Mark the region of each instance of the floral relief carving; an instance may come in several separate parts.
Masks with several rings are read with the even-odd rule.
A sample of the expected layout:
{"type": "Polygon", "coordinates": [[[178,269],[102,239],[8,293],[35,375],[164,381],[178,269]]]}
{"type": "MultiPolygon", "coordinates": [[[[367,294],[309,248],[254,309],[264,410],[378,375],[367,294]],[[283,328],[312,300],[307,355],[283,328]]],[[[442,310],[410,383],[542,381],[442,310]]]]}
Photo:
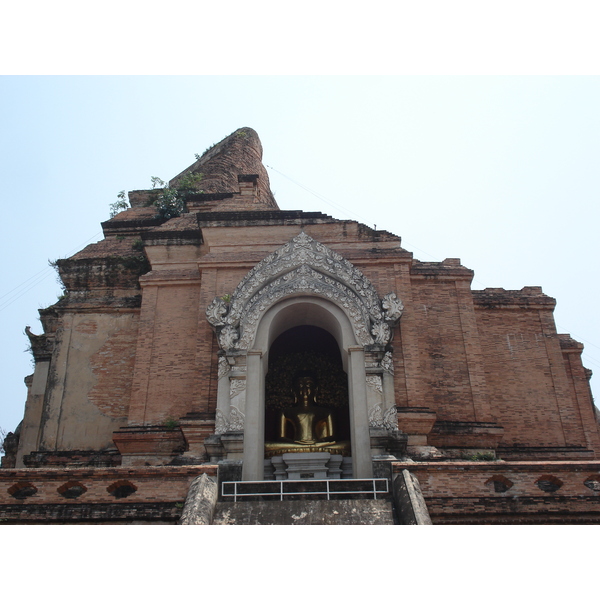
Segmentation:
{"type": "Polygon", "coordinates": [[[230,383],[230,398],[232,398],[244,391],[246,388],[246,379],[232,379],[230,383]]]}
{"type": "Polygon", "coordinates": [[[239,334],[236,328],[231,326],[225,326],[221,331],[219,338],[219,344],[224,350],[228,350],[234,347],[235,343],[239,337],[239,334]]]}
{"type": "Polygon", "coordinates": [[[230,413],[230,417],[228,425],[228,431],[244,431],[244,423],[245,415],[239,409],[235,407],[231,407],[230,413]]]}
{"type": "Polygon", "coordinates": [[[396,406],[393,406],[384,411],[381,403],[378,403],[370,409],[368,416],[369,420],[369,426],[375,428],[386,429],[392,431],[398,431],[397,418],[397,411],[396,406]]]}
{"type": "Polygon", "coordinates": [[[392,406],[385,411],[383,415],[383,425],[386,429],[394,431],[398,431],[398,423],[397,410],[396,406],[392,406]]]}
{"type": "Polygon", "coordinates": [[[376,428],[383,428],[383,412],[381,403],[378,403],[369,410],[368,419],[369,417],[369,426],[376,428]]]}
{"type": "Polygon", "coordinates": [[[384,317],[386,321],[395,324],[399,319],[403,313],[404,307],[402,302],[393,291],[383,296],[382,302],[382,306],[384,313],[384,317]]]}
{"type": "Polygon", "coordinates": [[[371,330],[372,335],[375,339],[375,343],[383,345],[387,344],[390,339],[391,335],[391,331],[389,325],[383,321],[377,321],[373,326],[371,330]]]}
{"type": "Polygon", "coordinates": [[[219,435],[225,433],[227,430],[227,422],[222,411],[217,408],[215,418],[215,433],[219,435]]]}
{"type": "Polygon", "coordinates": [[[206,310],[206,314],[208,322],[214,327],[226,324],[225,323],[224,318],[228,311],[228,307],[224,300],[219,297],[215,297],[209,305],[206,310]]]}
{"type": "Polygon", "coordinates": [[[393,375],[394,371],[393,358],[391,351],[387,351],[381,361],[381,366],[383,370],[393,375]]]}
{"type": "Polygon", "coordinates": [[[371,386],[373,388],[378,392],[382,394],[383,394],[382,381],[380,376],[378,375],[368,375],[366,378],[367,385],[371,386]]]}
{"type": "Polygon", "coordinates": [[[218,379],[220,379],[224,376],[228,374],[230,370],[230,367],[225,357],[221,356],[218,360],[218,379]]]}

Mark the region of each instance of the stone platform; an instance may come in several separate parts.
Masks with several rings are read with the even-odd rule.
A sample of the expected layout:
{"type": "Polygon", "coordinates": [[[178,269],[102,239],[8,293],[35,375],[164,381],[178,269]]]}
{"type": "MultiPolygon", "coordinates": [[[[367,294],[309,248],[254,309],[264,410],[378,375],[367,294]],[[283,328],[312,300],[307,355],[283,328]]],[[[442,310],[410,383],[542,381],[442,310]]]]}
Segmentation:
{"type": "Polygon", "coordinates": [[[362,500],[323,500],[305,501],[293,500],[282,502],[263,501],[231,502],[219,502],[216,507],[212,525],[370,525],[394,525],[391,499],[376,500],[372,499],[362,500]]]}

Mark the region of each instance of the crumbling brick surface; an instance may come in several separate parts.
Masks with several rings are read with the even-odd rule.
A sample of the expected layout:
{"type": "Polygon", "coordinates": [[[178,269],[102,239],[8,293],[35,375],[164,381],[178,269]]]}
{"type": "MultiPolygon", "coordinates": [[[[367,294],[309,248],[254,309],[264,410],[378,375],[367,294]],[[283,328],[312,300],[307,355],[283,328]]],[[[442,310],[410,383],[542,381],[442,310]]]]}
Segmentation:
{"type": "Polygon", "coordinates": [[[268,174],[262,163],[262,147],[259,137],[253,129],[246,127],[239,129],[209,149],[192,165],[170,181],[170,185],[174,186],[184,176],[189,174],[202,173],[203,177],[198,189],[206,193],[223,193],[239,191],[238,175],[258,175],[260,203],[266,207],[277,209],[277,205],[270,189],[268,174]]]}
{"type": "Polygon", "coordinates": [[[211,465],[185,467],[146,467],[132,468],[8,469],[0,470],[0,519],[7,523],[125,523],[129,524],[158,523],[176,524],[181,514],[190,483],[203,473],[216,478],[217,466],[211,465]],[[36,492],[19,499],[14,491],[19,486],[33,488],[36,492]],[[77,497],[71,497],[67,492],[69,488],[77,490],[77,497]],[[126,495],[120,494],[119,490],[124,490],[126,495]]]}

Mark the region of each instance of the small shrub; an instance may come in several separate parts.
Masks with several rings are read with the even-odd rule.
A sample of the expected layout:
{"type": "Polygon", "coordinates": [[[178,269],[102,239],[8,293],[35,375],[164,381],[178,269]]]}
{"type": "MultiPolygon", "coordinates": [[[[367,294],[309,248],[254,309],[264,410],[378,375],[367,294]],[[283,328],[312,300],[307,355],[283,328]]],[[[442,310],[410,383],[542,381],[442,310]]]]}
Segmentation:
{"type": "Polygon", "coordinates": [[[110,217],[111,219],[117,215],[120,212],[129,208],[130,208],[128,201],[126,199],[124,190],[122,190],[117,194],[118,200],[110,205],[110,217]]]}
{"type": "Polygon", "coordinates": [[[495,461],[496,457],[494,453],[492,452],[477,452],[467,457],[470,459],[468,460],[477,461],[495,461]]]}
{"type": "Polygon", "coordinates": [[[171,187],[163,180],[155,176],[151,177],[152,188],[157,191],[157,197],[153,203],[156,207],[158,212],[158,216],[166,219],[170,219],[179,216],[185,212],[186,208],[185,202],[188,197],[203,192],[197,188],[203,177],[203,173],[191,173],[181,178],[175,187],[171,187]]]}
{"type": "Polygon", "coordinates": [[[169,430],[173,430],[177,428],[179,424],[178,420],[173,417],[168,417],[163,423],[164,427],[165,427],[169,430]]]}

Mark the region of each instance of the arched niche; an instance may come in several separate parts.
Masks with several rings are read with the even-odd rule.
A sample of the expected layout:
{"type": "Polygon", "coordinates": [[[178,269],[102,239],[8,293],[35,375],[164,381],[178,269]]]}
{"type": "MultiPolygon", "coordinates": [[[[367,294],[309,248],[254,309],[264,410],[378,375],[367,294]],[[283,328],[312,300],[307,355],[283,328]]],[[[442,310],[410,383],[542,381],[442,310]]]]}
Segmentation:
{"type": "Polygon", "coordinates": [[[206,309],[207,319],[214,329],[220,347],[215,434],[212,457],[243,461],[243,480],[259,480],[263,478],[265,380],[271,343],[285,331],[303,324],[319,327],[330,333],[338,344],[348,380],[353,476],[357,478],[371,478],[369,426],[397,428],[393,392],[393,367],[391,349],[392,329],[402,314],[403,304],[393,291],[380,298],[372,284],[358,268],[328,247],[302,232],[250,269],[230,296],[215,297],[206,309]]]}
{"type": "Polygon", "coordinates": [[[328,331],[336,340],[340,349],[344,369],[348,375],[348,399],[353,469],[353,477],[358,478],[368,478],[372,476],[372,466],[371,462],[364,348],[357,344],[349,318],[338,306],[322,298],[302,296],[285,299],[268,309],[258,324],[254,347],[248,350],[246,362],[247,367],[243,463],[242,476],[244,480],[261,480],[264,476],[264,450],[265,378],[268,368],[269,349],[274,340],[285,331],[300,325],[313,325],[328,331]]]}
{"type": "MultiPolygon", "coordinates": [[[[297,376],[301,373],[312,375],[317,383],[316,398],[317,405],[330,412],[332,416],[333,436],[337,442],[350,441],[348,394],[348,378],[344,368],[338,343],[329,332],[315,325],[304,324],[288,328],[273,340],[270,346],[268,356],[268,366],[265,379],[265,443],[278,444],[282,431],[281,415],[284,410],[293,409],[295,404],[294,391],[297,376]]],[[[297,431],[290,421],[286,421],[284,432],[287,438],[293,438],[297,431]]],[[[266,452],[265,459],[270,458],[266,452]]]]}

